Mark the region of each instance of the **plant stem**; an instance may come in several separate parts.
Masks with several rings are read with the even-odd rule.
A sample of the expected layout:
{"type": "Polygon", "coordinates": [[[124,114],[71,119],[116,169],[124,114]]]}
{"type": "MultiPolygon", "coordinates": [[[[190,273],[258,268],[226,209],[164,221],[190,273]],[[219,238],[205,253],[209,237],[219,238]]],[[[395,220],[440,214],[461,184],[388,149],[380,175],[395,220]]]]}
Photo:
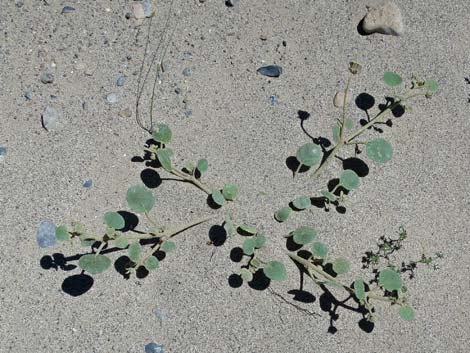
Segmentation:
{"type": "Polygon", "coordinates": [[[175,168],[172,168],[172,170],[170,173],[186,181],[191,183],[209,195],[212,194],[212,190],[193,176],[189,174],[183,172],[175,168]]]}

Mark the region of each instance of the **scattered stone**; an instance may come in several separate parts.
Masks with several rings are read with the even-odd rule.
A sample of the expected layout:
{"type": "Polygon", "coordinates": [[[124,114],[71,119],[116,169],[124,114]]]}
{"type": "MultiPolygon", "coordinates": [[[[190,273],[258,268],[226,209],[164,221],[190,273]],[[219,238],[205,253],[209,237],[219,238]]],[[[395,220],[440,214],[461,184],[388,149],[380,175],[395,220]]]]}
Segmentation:
{"type": "Polygon", "coordinates": [[[144,13],[146,17],[150,17],[153,16],[154,13],[152,0],[143,0],[142,3],[144,11],[144,13]]]}
{"type": "Polygon", "coordinates": [[[38,229],[37,230],[36,239],[39,246],[39,247],[44,248],[53,246],[57,242],[56,233],[56,227],[54,223],[49,220],[42,220],[39,225],[38,229]]]}
{"type": "Polygon", "coordinates": [[[164,346],[153,342],[151,342],[145,346],[145,353],[164,353],[164,346]]]}
{"type": "Polygon", "coordinates": [[[51,73],[47,71],[46,71],[44,72],[43,72],[40,78],[41,82],[45,84],[48,84],[53,83],[54,79],[54,75],[51,73]]]}
{"type": "Polygon", "coordinates": [[[269,97],[269,101],[272,106],[277,105],[279,103],[278,98],[277,96],[273,95],[269,97]]]}
{"type": "Polygon", "coordinates": [[[154,13],[153,8],[152,0],[142,0],[144,1],[140,1],[133,3],[133,7],[134,17],[137,19],[142,19],[148,17],[152,17],[154,13]]]}
{"type": "Polygon", "coordinates": [[[63,14],[65,14],[70,13],[75,11],[75,8],[71,6],[64,6],[61,12],[63,14]]]}
{"type": "Polygon", "coordinates": [[[117,80],[116,83],[116,85],[120,87],[124,85],[126,78],[124,75],[120,75],[117,80]]]}
{"type": "Polygon", "coordinates": [[[116,104],[118,101],[119,100],[117,95],[115,93],[111,93],[106,96],[106,101],[110,104],[116,104]]]}
{"type": "Polygon", "coordinates": [[[266,41],[267,40],[267,36],[265,34],[261,34],[263,35],[260,35],[260,38],[262,41],[266,41]]]}
{"type": "Polygon", "coordinates": [[[190,52],[187,51],[183,53],[183,59],[186,60],[192,60],[193,56],[194,55],[190,52]]]}
{"type": "Polygon", "coordinates": [[[120,117],[125,118],[130,118],[132,115],[132,111],[128,108],[122,110],[118,113],[120,117]]]}
{"type": "Polygon", "coordinates": [[[163,309],[159,308],[155,308],[153,311],[156,317],[160,322],[165,321],[168,319],[168,315],[167,314],[163,309]]]}
{"type": "Polygon", "coordinates": [[[229,7],[233,7],[237,5],[238,5],[239,1],[240,0],[226,0],[225,3],[226,6],[229,7]]]}
{"type": "Polygon", "coordinates": [[[183,75],[187,77],[190,77],[192,74],[192,69],[188,67],[189,68],[185,68],[183,71],[183,75]]]}
{"type": "Polygon", "coordinates": [[[178,86],[177,88],[174,89],[176,90],[174,90],[176,94],[179,94],[177,95],[181,94],[182,91],[181,90],[178,86]]]}
{"type": "Polygon", "coordinates": [[[363,19],[362,27],[365,33],[371,34],[372,33],[379,33],[387,35],[393,35],[398,36],[402,34],[404,30],[404,26],[402,20],[402,16],[400,10],[397,5],[391,2],[388,2],[377,8],[372,7],[368,7],[368,11],[366,15],[363,19]]]}
{"type": "Polygon", "coordinates": [[[58,119],[58,112],[53,108],[49,106],[47,106],[42,114],[42,126],[48,131],[55,129],[57,127],[58,119]]]}
{"type": "Polygon", "coordinates": [[[279,77],[282,73],[282,69],[280,66],[274,65],[268,65],[270,66],[261,67],[256,71],[262,75],[270,77],[279,77]]]}
{"type": "Polygon", "coordinates": [[[187,118],[191,117],[193,113],[192,110],[193,109],[187,109],[184,113],[184,114],[187,118]]]}
{"type": "Polygon", "coordinates": [[[126,20],[127,19],[130,19],[132,17],[132,13],[131,12],[127,12],[125,15],[126,20]]]}
{"type": "MultiPolygon", "coordinates": [[[[339,91],[335,94],[334,98],[333,103],[335,107],[339,108],[343,107],[344,97],[344,91],[339,91]]],[[[348,104],[351,100],[351,95],[348,91],[348,93],[346,97],[346,103],[348,104]]]]}
{"type": "Polygon", "coordinates": [[[6,155],[7,151],[6,147],[4,147],[0,146],[0,162],[4,162],[3,161],[6,155]]]}
{"type": "Polygon", "coordinates": [[[16,7],[19,8],[23,7],[24,5],[24,1],[22,0],[16,0],[15,3],[16,7]]]}
{"type": "Polygon", "coordinates": [[[24,97],[28,100],[32,100],[33,96],[32,91],[28,89],[24,92],[24,97]]]}
{"type": "Polygon", "coordinates": [[[87,188],[91,188],[93,183],[91,179],[86,180],[83,184],[83,187],[87,188]]]}

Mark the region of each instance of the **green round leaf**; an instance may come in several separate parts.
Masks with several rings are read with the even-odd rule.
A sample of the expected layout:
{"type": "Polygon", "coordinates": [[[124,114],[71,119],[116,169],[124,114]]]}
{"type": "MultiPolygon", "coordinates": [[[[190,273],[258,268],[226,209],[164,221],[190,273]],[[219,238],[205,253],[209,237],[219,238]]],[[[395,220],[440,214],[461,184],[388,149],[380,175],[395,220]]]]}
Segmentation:
{"type": "Polygon", "coordinates": [[[253,275],[248,269],[242,268],[240,271],[240,275],[244,282],[249,282],[253,279],[253,275]]]}
{"type": "Polygon", "coordinates": [[[80,257],[78,264],[80,268],[92,274],[96,274],[104,272],[105,270],[109,268],[111,264],[111,260],[107,257],[103,255],[99,254],[88,254],[80,257]]]}
{"type": "Polygon", "coordinates": [[[242,235],[246,235],[246,234],[250,235],[254,235],[257,234],[257,229],[251,226],[245,225],[247,224],[243,224],[239,226],[238,225],[237,231],[242,235]]]}
{"type": "Polygon", "coordinates": [[[243,243],[242,247],[244,254],[249,255],[249,256],[253,254],[255,249],[255,243],[253,239],[254,238],[247,238],[243,243]]]}
{"type": "Polygon", "coordinates": [[[141,246],[139,242],[135,242],[131,244],[128,249],[128,255],[131,260],[135,263],[139,262],[141,254],[141,246]]]}
{"type": "Polygon", "coordinates": [[[286,279],[287,278],[287,274],[284,266],[281,262],[275,261],[270,261],[263,269],[264,274],[269,278],[269,279],[277,281],[282,281],[286,279]]]}
{"type": "Polygon", "coordinates": [[[349,261],[343,258],[337,258],[333,263],[333,269],[336,274],[340,275],[348,272],[350,268],[350,264],[349,261]]]}
{"type": "Polygon", "coordinates": [[[359,186],[360,182],[359,177],[353,170],[344,170],[341,175],[340,178],[340,184],[345,188],[349,190],[351,190],[355,189],[359,186]]]}
{"type": "Polygon", "coordinates": [[[171,158],[172,152],[170,149],[166,148],[162,149],[158,149],[156,154],[159,161],[162,166],[166,171],[171,172],[172,170],[171,158]]]}
{"type": "Polygon", "coordinates": [[[127,192],[127,201],[129,208],[133,211],[138,213],[142,213],[149,212],[153,207],[155,203],[155,199],[153,194],[146,186],[142,185],[134,185],[129,188],[127,192]]]}
{"type": "Polygon", "coordinates": [[[222,206],[226,203],[226,200],[222,193],[218,190],[214,191],[213,192],[211,195],[212,200],[217,204],[217,205],[222,206]]]}
{"type": "Polygon", "coordinates": [[[70,239],[70,236],[66,226],[61,225],[63,226],[56,227],[56,232],[55,232],[57,240],[62,241],[66,241],[70,239]]]}
{"type": "Polygon", "coordinates": [[[165,124],[158,124],[158,129],[154,131],[152,135],[155,140],[155,141],[159,142],[163,144],[167,144],[171,141],[172,137],[172,132],[170,128],[165,124]]]}
{"type": "Polygon", "coordinates": [[[197,163],[197,168],[201,174],[206,172],[208,169],[208,161],[205,159],[200,159],[197,163]]]}
{"type": "Polygon", "coordinates": [[[314,242],[311,247],[312,252],[313,256],[317,258],[326,259],[328,252],[328,248],[324,243],[320,242],[314,242]]]}
{"type": "Polygon", "coordinates": [[[169,253],[175,250],[176,246],[177,245],[173,242],[169,240],[167,240],[160,246],[160,250],[166,253],[169,253]]]}
{"type": "Polygon", "coordinates": [[[275,212],[274,217],[278,222],[283,222],[287,220],[292,212],[292,209],[289,207],[285,207],[275,212]]]}
{"type": "Polygon", "coordinates": [[[119,213],[115,212],[106,212],[104,216],[104,220],[106,225],[114,229],[118,230],[124,228],[125,224],[125,220],[124,219],[119,213]]]}
{"type": "Polygon", "coordinates": [[[300,245],[304,245],[309,243],[315,239],[317,235],[317,232],[313,229],[309,227],[303,226],[292,232],[294,242],[300,245]]]}
{"type": "Polygon", "coordinates": [[[336,201],[337,197],[332,193],[328,191],[324,190],[320,192],[328,201],[332,202],[336,201]]]}
{"type": "Polygon", "coordinates": [[[236,185],[232,184],[225,184],[223,188],[222,193],[226,200],[232,201],[236,198],[238,193],[238,189],[236,185]]]}
{"type": "Polygon", "coordinates": [[[262,234],[257,234],[253,239],[254,243],[254,247],[258,249],[262,247],[263,247],[266,242],[266,237],[262,234]]]}
{"type": "Polygon", "coordinates": [[[302,196],[297,198],[293,201],[293,203],[294,207],[299,210],[303,210],[306,209],[311,206],[311,201],[310,197],[306,196],[302,196]]]}
{"type": "Polygon", "coordinates": [[[307,143],[300,147],[297,151],[296,157],[299,162],[303,165],[310,167],[321,161],[322,157],[322,152],[321,148],[317,145],[312,143],[307,143]]]}
{"type": "Polygon", "coordinates": [[[129,247],[129,242],[126,236],[122,235],[120,236],[119,236],[114,240],[113,245],[118,248],[123,249],[125,249],[128,245],[129,247]]]}
{"type": "Polygon", "coordinates": [[[368,142],[366,145],[366,152],[369,158],[379,163],[384,163],[392,159],[393,152],[393,148],[389,142],[382,138],[378,138],[368,142]]]}
{"type": "Polygon", "coordinates": [[[397,74],[396,73],[387,71],[386,73],[385,71],[383,78],[385,83],[391,87],[399,85],[402,83],[402,78],[397,74]]]}
{"type": "Polygon", "coordinates": [[[379,273],[379,285],[383,287],[385,289],[389,291],[398,290],[402,287],[402,281],[399,273],[392,269],[388,268],[383,270],[379,273]]]}
{"type": "Polygon", "coordinates": [[[365,299],[365,287],[364,283],[362,279],[356,279],[354,283],[354,292],[357,299],[360,300],[360,301],[365,299]]]}
{"type": "Polygon", "coordinates": [[[158,268],[159,266],[159,261],[155,256],[151,256],[145,260],[144,264],[145,268],[149,271],[151,271],[158,268]]]}
{"type": "Polygon", "coordinates": [[[407,321],[411,321],[414,319],[415,315],[413,308],[409,306],[405,305],[403,306],[401,306],[399,310],[399,314],[401,318],[407,321]]]}
{"type": "Polygon", "coordinates": [[[424,86],[427,90],[427,91],[431,93],[435,93],[439,90],[439,86],[437,81],[433,80],[426,80],[424,84],[424,86]]]}

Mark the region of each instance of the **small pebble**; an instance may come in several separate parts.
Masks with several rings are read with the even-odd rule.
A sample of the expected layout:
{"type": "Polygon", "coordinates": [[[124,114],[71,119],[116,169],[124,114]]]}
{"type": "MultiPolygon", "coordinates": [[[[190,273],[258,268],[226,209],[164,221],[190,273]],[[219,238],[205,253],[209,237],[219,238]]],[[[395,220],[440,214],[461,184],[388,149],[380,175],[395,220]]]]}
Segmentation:
{"type": "Polygon", "coordinates": [[[388,2],[377,8],[369,7],[367,13],[363,19],[363,23],[362,27],[365,33],[371,34],[372,33],[381,33],[381,34],[398,36],[403,34],[404,28],[401,12],[397,5],[391,2],[388,2]]]}
{"type": "Polygon", "coordinates": [[[168,318],[167,314],[166,313],[163,309],[159,308],[155,308],[153,311],[153,312],[158,320],[162,322],[162,321],[166,321],[168,318]]]}
{"type": "Polygon", "coordinates": [[[42,73],[40,79],[42,83],[46,84],[53,83],[54,79],[54,75],[51,73],[46,71],[42,73]]]}
{"type": "Polygon", "coordinates": [[[0,162],[4,162],[3,161],[6,155],[7,151],[6,147],[1,147],[0,145],[0,162]]]}
{"type": "Polygon", "coordinates": [[[130,19],[132,17],[132,13],[131,12],[127,12],[125,15],[126,20],[127,19],[130,19]]]}
{"type": "Polygon", "coordinates": [[[277,96],[273,95],[269,97],[269,101],[272,106],[277,105],[279,102],[277,96]]]}
{"type": "Polygon", "coordinates": [[[116,82],[116,85],[120,87],[124,85],[126,78],[124,75],[120,75],[122,76],[119,76],[116,82]]]}
{"type": "Polygon", "coordinates": [[[179,95],[179,93],[180,95],[182,91],[181,90],[178,86],[177,88],[175,88],[174,92],[179,95]]]}
{"type": "Polygon", "coordinates": [[[268,65],[270,66],[261,67],[256,71],[262,75],[270,77],[279,77],[282,73],[282,69],[280,66],[274,65],[268,65]]]}
{"type": "Polygon", "coordinates": [[[75,11],[75,8],[71,6],[64,6],[61,12],[63,14],[65,14],[70,13],[75,11]]]}
{"type": "Polygon", "coordinates": [[[24,3],[24,1],[22,0],[16,0],[15,3],[16,7],[19,8],[23,7],[24,3]]]}
{"type": "Polygon", "coordinates": [[[29,89],[24,92],[24,97],[28,100],[32,100],[33,96],[32,91],[31,93],[31,89],[30,91],[29,89]]]}
{"type": "Polygon", "coordinates": [[[153,16],[154,12],[153,9],[153,5],[152,0],[143,0],[142,3],[145,17],[149,17],[153,16]]]}
{"type": "Polygon", "coordinates": [[[133,2],[133,9],[134,17],[137,19],[141,19],[145,18],[145,14],[143,4],[139,2],[135,2],[134,4],[133,2]]]}
{"type": "Polygon", "coordinates": [[[164,346],[153,342],[151,342],[145,346],[145,353],[164,353],[164,346]]]}
{"type": "Polygon", "coordinates": [[[49,106],[47,106],[42,114],[42,124],[44,128],[48,131],[55,129],[57,127],[58,117],[58,112],[53,108],[49,106]]]}
{"type": "Polygon", "coordinates": [[[37,230],[36,239],[39,246],[39,247],[44,248],[54,246],[57,240],[56,235],[56,227],[54,223],[49,220],[42,220],[39,225],[38,229],[37,230]]]}
{"type": "Polygon", "coordinates": [[[115,93],[111,93],[106,96],[106,101],[110,104],[116,104],[118,101],[119,100],[117,95],[115,93]]]}
{"type": "Polygon", "coordinates": [[[194,55],[190,52],[187,51],[183,53],[183,59],[186,60],[192,60],[193,56],[194,55]]]}
{"type": "Polygon", "coordinates": [[[233,7],[237,5],[238,5],[239,1],[240,0],[226,0],[225,3],[226,6],[229,7],[233,7]]]}
{"type": "Polygon", "coordinates": [[[190,77],[192,74],[192,69],[188,67],[189,68],[185,68],[183,71],[183,75],[187,77],[190,77]]]}
{"type": "Polygon", "coordinates": [[[184,114],[187,118],[191,117],[192,115],[192,111],[193,110],[189,109],[185,111],[184,114]]]}
{"type": "Polygon", "coordinates": [[[83,187],[88,188],[90,188],[92,185],[92,180],[90,179],[88,180],[87,180],[83,183],[83,187]]]}
{"type": "MultiPolygon", "coordinates": [[[[344,97],[344,91],[338,91],[335,95],[333,101],[333,103],[335,107],[339,108],[343,107],[344,97]]],[[[348,104],[351,100],[351,95],[349,92],[346,97],[346,103],[348,104]]]]}

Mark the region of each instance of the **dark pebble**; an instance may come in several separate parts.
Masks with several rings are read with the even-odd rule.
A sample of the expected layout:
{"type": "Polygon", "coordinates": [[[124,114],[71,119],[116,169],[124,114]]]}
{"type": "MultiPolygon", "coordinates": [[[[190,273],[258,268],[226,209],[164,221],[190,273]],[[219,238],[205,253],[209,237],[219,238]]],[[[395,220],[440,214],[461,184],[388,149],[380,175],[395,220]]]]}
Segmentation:
{"type": "Polygon", "coordinates": [[[70,13],[75,11],[75,8],[71,6],[64,6],[61,13],[63,14],[70,13]]]}
{"type": "Polygon", "coordinates": [[[26,90],[24,93],[24,97],[28,100],[32,100],[33,96],[32,92],[30,91],[32,90],[26,90]]]}
{"type": "Polygon", "coordinates": [[[187,77],[191,76],[192,74],[192,69],[190,68],[185,68],[183,71],[183,75],[187,77]]]}
{"type": "Polygon", "coordinates": [[[240,0],[226,0],[225,3],[226,6],[229,7],[233,7],[237,5],[238,5],[239,1],[240,0]]]}
{"type": "Polygon", "coordinates": [[[41,76],[40,81],[45,84],[53,83],[54,79],[54,75],[53,74],[48,72],[44,72],[41,76]]]}
{"type": "Polygon", "coordinates": [[[279,77],[282,73],[282,69],[280,66],[274,65],[268,65],[270,66],[261,67],[256,71],[262,75],[270,77],[279,77]]]}
{"type": "Polygon", "coordinates": [[[87,180],[83,183],[83,187],[88,188],[90,188],[92,185],[92,180],[90,179],[88,180],[87,180]]]}

